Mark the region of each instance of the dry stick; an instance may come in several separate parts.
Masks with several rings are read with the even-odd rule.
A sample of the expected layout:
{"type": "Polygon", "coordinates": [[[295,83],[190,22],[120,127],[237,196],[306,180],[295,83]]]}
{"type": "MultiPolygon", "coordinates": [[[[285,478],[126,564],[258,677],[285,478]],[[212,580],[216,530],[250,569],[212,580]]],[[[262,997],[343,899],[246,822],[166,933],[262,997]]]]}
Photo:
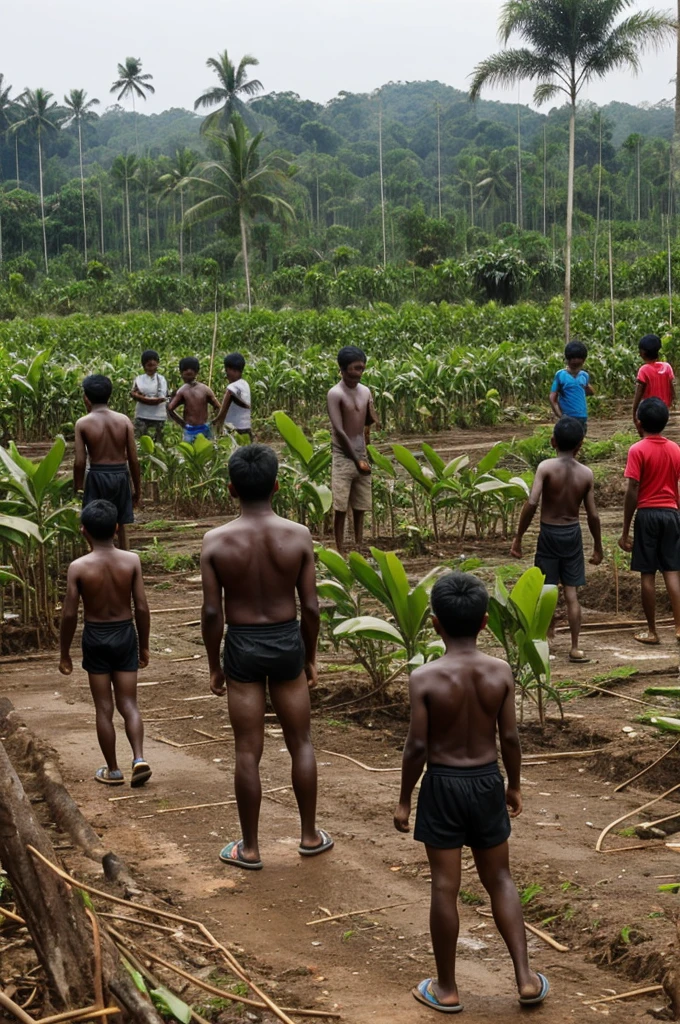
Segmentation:
{"type": "Polygon", "coordinates": [[[600,998],[588,1001],[583,1001],[583,1005],[589,1006],[602,1003],[631,998],[641,995],[663,991],[663,985],[653,985],[619,994],[600,998]]]}
{"type": "Polygon", "coordinates": [[[230,951],[212,935],[210,931],[201,922],[186,918],[169,912],[147,907],[143,904],[113,896],[77,880],[47,859],[32,845],[28,844],[27,849],[56,874],[72,886],[128,908],[133,907],[145,913],[186,924],[197,929],[221,954],[232,971],[253,990],[274,1014],[286,1024],[295,1024],[250,978],[230,951]]]}
{"type": "MultiPolygon", "coordinates": [[[[528,931],[541,939],[554,949],[560,952],[568,952],[570,948],[558,942],[547,933],[525,921],[524,926],[528,931]]],[[[476,912],[481,916],[491,918],[494,916],[491,912],[476,908],[476,912]]]]}
{"type": "MultiPolygon", "coordinates": [[[[212,734],[205,731],[197,728],[193,728],[193,732],[197,733],[197,734],[208,738],[215,741],[221,738],[216,737],[212,734]]],[[[189,716],[192,717],[194,716],[189,716]]]]}
{"type": "Polygon", "coordinates": [[[175,659],[171,659],[171,663],[176,663],[192,661],[200,659],[203,656],[200,654],[196,654],[194,655],[175,659]]]}
{"type": "Polygon", "coordinates": [[[68,1022],[87,1021],[93,1018],[99,1018],[117,1014],[120,1015],[122,1011],[117,1006],[98,1009],[94,1006],[83,1010],[73,1011],[39,1019],[32,1024],[59,1024],[59,1022],[68,1022]]]}
{"type": "Polygon", "coordinates": [[[11,920],[21,925],[26,926],[26,922],[20,916],[13,912],[2,906],[0,909],[0,917],[6,917],[11,920]]]}
{"type": "Polygon", "coordinates": [[[305,922],[307,926],[322,924],[354,916],[360,916],[390,909],[408,906],[423,902],[423,900],[411,901],[403,903],[385,905],[377,907],[367,908],[329,916],[305,922]]]}
{"type": "Polygon", "coordinates": [[[379,768],[371,767],[353,758],[346,755],[328,750],[322,750],[321,752],[329,755],[338,757],[347,760],[356,765],[369,772],[397,772],[401,770],[401,767],[387,768],[379,768]]]}
{"type": "Polygon", "coordinates": [[[214,948],[209,944],[185,935],[179,936],[178,929],[149,922],[119,914],[115,914],[99,911],[98,916],[103,918],[125,922],[141,927],[169,934],[177,938],[182,941],[186,941],[204,948],[214,948]]]}
{"type": "Polygon", "coordinates": [[[650,828],[660,824],[674,819],[680,816],[680,811],[677,812],[654,821],[648,822],[644,822],[640,823],[640,827],[650,828]]]}
{"type": "MultiPolygon", "coordinates": [[[[234,799],[227,800],[213,803],[206,803],[195,805],[190,805],[172,808],[163,808],[156,810],[156,814],[174,813],[182,811],[218,807],[234,804],[238,801],[234,799]]],[[[286,791],[290,789],[290,785],[262,791],[262,795],[265,796],[271,793],[286,791]]]]}
{"type": "Polygon", "coordinates": [[[680,739],[678,739],[670,748],[652,763],[632,777],[615,788],[614,792],[618,792],[622,790],[633,782],[637,780],[653,768],[669,755],[680,743],[680,739]]]}
{"type": "Polygon", "coordinates": [[[680,788],[680,782],[662,794],[639,807],[615,820],[602,831],[597,841],[595,848],[596,852],[601,852],[601,846],[604,839],[611,829],[623,821],[638,814],[643,810],[662,800],[680,788]]]}
{"type": "Polygon", "coordinates": [[[29,1015],[0,989],[0,1006],[9,1011],[14,1016],[24,1024],[35,1024],[35,1019],[29,1015]]]}
{"type": "Polygon", "coordinates": [[[186,622],[175,624],[176,628],[183,627],[191,627],[196,626],[201,624],[201,619],[197,620],[194,620],[186,622]]]}
{"type": "MultiPolygon", "coordinates": [[[[624,628],[647,624],[647,620],[625,620],[621,621],[608,621],[582,623],[581,628],[581,632],[587,632],[592,629],[596,629],[608,627],[624,628]]],[[[671,617],[656,619],[657,625],[666,625],[673,624],[675,620],[671,617]]],[[[555,632],[569,632],[569,626],[558,626],[555,632]]]]}
{"type": "Polygon", "coordinates": [[[183,716],[169,717],[157,719],[149,718],[144,717],[144,724],[159,724],[167,722],[174,722],[193,719],[197,716],[191,715],[185,715],[183,716]]]}
{"type": "Polygon", "coordinates": [[[568,757],[587,757],[597,753],[603,752],[606,748],[593,748],[586,750],[581,750],[560,752],[542,753],[523,755],[523,762],[528,758],[537,757],[544,759],[548,759],[568,757]]]}
{"type": "MultiPolygon", "coordinates": [[[[609,690],[591,683],[585,683],[579,688],[589,691],[595,691],[624,700],[625,700],[651,707],[658,707],[658,704],[638,698],[614,691],[609,690]]],[[[588,696],[587,692],[584,696],[588,696]]]]}
{"type": "Polygon", "coordinates": [[[636,844],[625,847],[617,847],[599,851],[600,852],[605,855],[617,853],[627,853],[631,851],[642,850],[650,850],[655,844],[651,842],[636,844]]]}
{"type": "Polygon", "coordinates": [[[178,702],[189,702],[193,701],[204,700],[214,698],[213,693],[190,697],[184,698],[171,698],[171,700],[178,702]]]}
{"type": "Polygon", "coordinates": [[[192,605],[190,606],[181,606],[168,608],[154,609],[150,609],[150,613],[160,615],[181,612],[194,611],[196,606],[192,605]]]}
{"type": "Polygon", "coordinates": [[[102,969],[102,962],[101,939],[99,925],[96,917],[90,909],[86,907],[85,912],[91,924],[93,935],[94,967],[93,976],[93,983],[95,995],[95,1001],[94,1005],[98,1009],[104,1008],[104,995],[102,969]]]}

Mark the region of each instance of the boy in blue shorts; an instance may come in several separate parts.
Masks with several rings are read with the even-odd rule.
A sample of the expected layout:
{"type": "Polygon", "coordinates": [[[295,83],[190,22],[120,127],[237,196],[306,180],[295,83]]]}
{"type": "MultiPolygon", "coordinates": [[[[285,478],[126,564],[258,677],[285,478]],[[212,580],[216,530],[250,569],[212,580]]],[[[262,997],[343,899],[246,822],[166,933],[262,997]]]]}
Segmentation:
{"type": "Polygon", "coordinates": [[[197,380],[200,367],[198,359],[194,357],[184,357],[178,365],[184,384],[178,390],[167,406],[168,415],[181,425],[183,430],[183,440],[192,443],[199,434],[212,439],[212,428],[208,420],[208,407],[209,403],[219,412],[220,404],[210,388],[197,380]],[[174,411],[180,405],[184,405],[184,420],[180,419],[174,411]]]}
{"type": "Polygon", "coordinates": [[[586,397],[595,393],[590,383],[590,376],[583,368],[588,352],[587,347],[581,341],[571,341],[565,347],[564,354],[566,369],[559,370],[555,376],[549,398],[554,415],[557,420],[567,416],[577,419],[583,427],[584,436],[587,432],[587,423],[588,413],[586,397]]]}

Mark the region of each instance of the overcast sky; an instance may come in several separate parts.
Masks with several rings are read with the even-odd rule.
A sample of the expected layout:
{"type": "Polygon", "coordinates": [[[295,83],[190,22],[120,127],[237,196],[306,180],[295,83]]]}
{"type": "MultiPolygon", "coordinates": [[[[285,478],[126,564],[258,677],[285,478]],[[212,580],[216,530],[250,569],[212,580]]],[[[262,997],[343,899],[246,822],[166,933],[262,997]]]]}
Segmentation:
{"type": "MultiPolygon", "coordinates": [[[[205,59],[226,48],[233,60],[248,52],[261,60],[256,73],[267,91],[295,91],[302,97],[325,103],[340,91],[369,92],[389,81],[438,80],[463,90],[476,63],[499,48],[496,27],[502,0],[252,0],[69,0],[5,0],[0,29],[0,70],[17,93],[26,87],[47,87],[59,101],[70,88],[82,88],[102,102],[100,110],[116,100],[109,92],[118,64],[128,55],[142,58],[144,71],[152,73],[156,94],[139,106],[149,113],[173,107],[191,108],[196,97],[213,82],[213,75],[205,67],[205,59]]],[[[601,105],[612,100],[655,103],[675,93],[669,81],[675,73],[674,43],[662,52],[643,56],[643,73],[637,78],[618,73],[591,87],[585,96],[601,105]]],[[[516,90],[485,93],[491,98],[515,101],[516,90]]],[[[528,102],[532,93],[529,84],[522,85],[521,101],[528,102]]],[[[646,0],[633,6],[648,7],[654,0],[646,0]]]]}

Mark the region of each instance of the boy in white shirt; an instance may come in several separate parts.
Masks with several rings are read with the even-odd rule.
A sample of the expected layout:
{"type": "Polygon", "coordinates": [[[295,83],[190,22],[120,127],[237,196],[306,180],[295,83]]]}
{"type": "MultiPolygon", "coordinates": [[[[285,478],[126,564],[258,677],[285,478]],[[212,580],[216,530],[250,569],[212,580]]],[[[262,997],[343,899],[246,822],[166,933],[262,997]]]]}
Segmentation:
{"type": "Polygon", "coordinates": [[[248,437],[252,443],[253,437],[251,426],[251,394],[249,385],[242,377],[245,364],[245,359],[241,353],[233,353],[226,356],[224,360],[225,373],[229,383],[219,412],[214,422],[217,432],[220,432],[225,422],[236,434],[248,437]]]}
{"type": "Polygon", "coordinates": [[[135,378],[131,394],[136,401],[134,424],[136,438],[146,434],[152,437],[155,443],[162,442],[163,432],[167,417],[166,405],[168,398],[168,385],[165,377],[158,373],[159,355],[155,350],[147,350],[142,353],[141,362],[145,372],[135,378]]]}

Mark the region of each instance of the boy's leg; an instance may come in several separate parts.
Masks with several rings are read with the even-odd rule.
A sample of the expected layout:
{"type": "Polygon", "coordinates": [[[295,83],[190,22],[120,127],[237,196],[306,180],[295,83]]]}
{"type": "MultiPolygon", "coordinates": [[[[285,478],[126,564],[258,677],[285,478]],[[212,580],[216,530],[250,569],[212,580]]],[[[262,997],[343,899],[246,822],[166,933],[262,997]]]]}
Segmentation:
{"type": "Polygon", "coordinates": [[[116,706],[124,721],[126,734],[132,750],[133,760],[143,759],[144,728],[137,702],[137,671],[117,672],[112,673],[113,685],[116,706]]]}
{"type": "Polygon", "coordinates": [[[425,844],[432,877],[431,886],[430,925],[432,942],[437,970],[437,980],[432,983],[433,994],[440,1004],[455,1005],[459,1003],[459,999],[455,976],[456,951],[459,929],[459,917],[457,907],[457,901],[461,877],[461,849],[440,849],[425,844]]]}
{"type": "Polygon", "coordinates": [[[581,607],[578,598],[578,592],[576,587],[565,585],[563,589],[567,613],[567,617],[571,636],[571,647],[570,656],[574,658],[582,657],[578,647],[581,624],[581,607]]]}
{"type": "Polygon", "coordinates": [[[118,541],[118,546],[120,550],[129,550],[129,538],[128,540],[126,525],[119,523],[117,535],[118,541]]]}
{"type": "Polygon", "coordinates": [[[363,537],[365,513],[363,510],[353,509],[353,522],[355,541],[358,548],[363,542],[363,537]]]}
{"type": "Polygon", "coordinates": [[[98,674],[88,673],[89,684],[95,706],[96,716],[96,729],[98,741],[109,771],[118,771],[116,756],[116,738],[113,723],[113,716],[114,706],[110,674],[98,674]]]}
{"type": "Polygon", "coordinates": [[[526,998],[538,996],[542,989],[542,984],[537,974],[529,968],[526,936],[521,905],[518,893],[510,874],[509,863],[509,850],[507,841],[499,845],[485,850],[473,849],[472,851],[479,877],[490,898],[494,920],[511,956],[513,962],[519,995],[526,998]]]}
{"type": "Polygon", "coordinates": [[[680,640],[680,572],[676,571],[663,572],[664,581],[671,604],[675,627],[676,637],[680,640]]]}
{"type": "Polygon", "coordinates": [[[344,540],[346,516],[346,512],[336,510],[334,514],[334,532],[336,548],[339,554],[344,555],[344,540]]]}
{"type": "Polygon", "coordinates": [[[291,779],[301,819],[301,845],[309,848],[321,845],[323,840],[316,829],[317,765],[310,734],[311,710],[308,683],[304,672],[293,681],[270,683],[269,689],[271,700],[283,730],[285,743],[292,760],[291,779]]]}
{"type": "Polygon", "coordinates": [[[261,799],[261,785],[259,773],[259,764],[262,756],[264,741],[265,684],[257,682],[245,683],[227,679],[228,711],[235,742],[235,760],[234,785],[243,841],[240,854],[244,860],[259,861],[258,828],[261,799]]]}
{"type": "Polygon", "coordinates": [[[657,638],[655,614],[656,610],[655,573],[647,573],[643,572],[641,575],[641,601],[643,610],[648,626],[648,631],[649,635],[657,638]]]}

